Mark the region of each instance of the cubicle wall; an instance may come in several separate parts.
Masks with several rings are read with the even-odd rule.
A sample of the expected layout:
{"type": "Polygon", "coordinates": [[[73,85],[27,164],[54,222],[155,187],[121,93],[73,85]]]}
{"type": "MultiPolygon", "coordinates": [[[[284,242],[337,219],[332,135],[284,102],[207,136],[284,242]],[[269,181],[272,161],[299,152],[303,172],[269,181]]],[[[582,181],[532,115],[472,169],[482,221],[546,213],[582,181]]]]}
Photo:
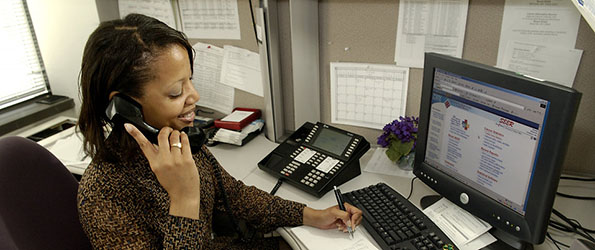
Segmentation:
{"type": "MultiPolygon", "coordinates": [[[[398,16],[399,0],[320,0],[318,6],[319,41],[320,111],[322,122],[331,123],[330,83],[329,62],[347,62],[393,64],[398,16]]],[[[595,55],[595,33],[585,21],[581,18],[575,49],[584,50],[573,87],[584,94],[583,96],[565,161],[564,172],[595,175],[595,110],[595,55]]],[[[469,60],[490,65],[496,65],[500,31],[504,7],[504,0],[469,0],[469,5],[463,53],[463,58],[469,60]]],[[[284,95],[284,121],[289,130],[295,129],[293,125],[292,66],[289,0],[278,0],[279,45],[281,50],[281,77],[284,95]]],[[[257,52],[258,48],[255,42],[248,0],[237,0],[241,25],[241,40],[200,40],[219,46],[229,44],[257,52]]],[[[418,115],[421,92],[422,70],[411,68],[409,77],[406,115],[418,115]]],[[[240,90],[236,90],[235,105],[264,109],[264,99],[240,90]]],[[[102,22],[117,12],[117,0],[96,0],[102,22]]],[[[333,125],[362,135],[374,144],[381,130],[337,124],[333,125]]],[[[258,6],[258,0],[253,0],[254,7],[258,6]]]]}
{"type": "MultiPolygon", "coordinates": [[[[331,120],[329,63],[339,61],[390,64],[394,63],[395,44],[399,5],[397,0],[371,0],[367,1],[349,0],[321,0],[319,4],[321,109],[321,121],[329,123],[331,120]]],[[[568,150],[564,168],[565,173],[583,173],[595,175],[595,100],[595,34],[588,24],[581,18],[575,49],[584,50],[573,87],[584,94],[583,96],[568,150]]],[[[501,26],[505,0],[470,0],[465,34],[463,58],[469,60],[490,65],[496,64],[501,26]]],[[[406,115],[418,115],[421,92],[422,69],[410,69],[406,115]]],[[[376,143],[376,137],[380,134],[379,130],[340,125],[335,125],[363,135],[372,142],[376,143]]]]}
{"type": "MultiPolygon", "coordinates": [[[[241,40],[225,40],[189,39],[192,44],[199,42],[208,43],[222,48],[225,45],[231,45],[249,50],[258,53],[258,47],[252,25],[252,18],[250,12],[249,0],[238,0],[238,10],[241,33],[241,40]]],[[[263,110],[265,106],[263,97],[257,96],[241,90],[236,89],[234,106],[239,107],[244,107],[257,108],[263,110]]],[[[118,0],[96,0],[100,21],[105,21],[119,18],[118,0]]],[[[210,112],[215,112],[212,114],[201,114],[207,116],[220,117],[224,114],[205,108],[200,109],[210,112]]],[[[252,0],[254,9],[258,7],[258,0],[252,0]]]]}

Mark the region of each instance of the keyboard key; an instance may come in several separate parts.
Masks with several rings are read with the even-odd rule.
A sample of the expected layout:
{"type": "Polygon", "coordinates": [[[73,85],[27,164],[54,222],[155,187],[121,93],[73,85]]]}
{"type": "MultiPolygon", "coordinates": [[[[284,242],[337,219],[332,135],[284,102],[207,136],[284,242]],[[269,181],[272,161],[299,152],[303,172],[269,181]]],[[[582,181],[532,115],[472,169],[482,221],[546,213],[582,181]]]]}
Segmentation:
{"type": "Polygon", "coordinates": [[[391,230],[389,231],[389,235],[395,239],[397,241],[402,241],[402,239],[397,235],[395,231],[391,230]]]}
{"type": "Polygon", "coordinates": [[[398,230],[397,233],[401,239],[408,239],[406,234],[404,233],[402,232],[404,231],[398,230]]]}
{"type": "Polygon", "coordinates": [[[390,237],[386,237],[385,240],[386,241],[388,245],[393,245],[395,243],[394,239],[389,236],[390,237]]]}

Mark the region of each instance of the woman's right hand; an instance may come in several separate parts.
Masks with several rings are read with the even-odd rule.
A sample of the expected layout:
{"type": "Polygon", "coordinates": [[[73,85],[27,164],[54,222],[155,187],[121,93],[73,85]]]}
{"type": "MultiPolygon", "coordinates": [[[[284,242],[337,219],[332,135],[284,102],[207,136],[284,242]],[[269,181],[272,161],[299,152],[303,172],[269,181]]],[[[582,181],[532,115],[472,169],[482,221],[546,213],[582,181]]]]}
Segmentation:
{"type": "Polygon", "coordinates": [[[169,127],[165,127],[161,129],[158,135],[158,145],[153,144],[135,127],[131,123],[124,124],[126,130],[136,141],[139,145],[143,153],[148,160],[151,168],[155,174],[159,182],[168,193],[170,200],[170,215],[192,218],[198,219],[200,207],[200,181],[199,174],[191,153],[188,136],[184,133],[173,129],[169,127]],[[181,143],[181,148],[173,145],[181,143]]]}

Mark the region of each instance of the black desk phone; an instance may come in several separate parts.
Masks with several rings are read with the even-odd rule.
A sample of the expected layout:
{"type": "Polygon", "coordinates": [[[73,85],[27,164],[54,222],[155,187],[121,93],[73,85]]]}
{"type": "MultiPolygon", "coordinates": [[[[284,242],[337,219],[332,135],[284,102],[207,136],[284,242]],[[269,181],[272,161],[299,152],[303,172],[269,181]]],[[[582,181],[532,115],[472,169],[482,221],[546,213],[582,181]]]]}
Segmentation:
{"type": "MultiPolygon", "coordinates": [[[[112,97],[105,112],[108,118],[120,127],[125,123],[131,123],[142,132],[149,141],[155,144],[158,144],[157,140],[157,136],[159,132],[159,129],[153,127],[145,122],[142,113],[142,106],[129,96],[122,94],[117,94],[112,97]]],[[[188,135],[192,153],[196,153],[206,141],[206,137],[203,131],[198,127],[187,127],[181,130],[188,135]]]]}
{"type": "Polygon", "coordinates": [[[306,122],[268,155],[258,163],[259,168],[285,181],[314,196],[320,197],[333,188],[361,174],[359,159],[370,148],[370,144],[361,136],[319,122],[315,124],[306,122]]]}

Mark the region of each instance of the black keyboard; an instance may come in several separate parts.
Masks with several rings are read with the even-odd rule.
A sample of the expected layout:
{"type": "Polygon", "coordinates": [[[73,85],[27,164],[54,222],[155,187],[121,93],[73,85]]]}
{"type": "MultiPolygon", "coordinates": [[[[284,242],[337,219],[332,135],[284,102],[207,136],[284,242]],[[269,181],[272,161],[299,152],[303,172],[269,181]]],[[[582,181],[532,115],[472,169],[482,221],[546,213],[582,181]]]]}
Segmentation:
{"type": "Polygon", "coordinates": [[[356,206],[363,211],[363,219],[362,223],[370,234],[382,249],[457,249],[452,242],[423,212],[397,192],[387,185],[383,183],[374,185],[344,194],[344,198],[351,204],[356,206]]]}

